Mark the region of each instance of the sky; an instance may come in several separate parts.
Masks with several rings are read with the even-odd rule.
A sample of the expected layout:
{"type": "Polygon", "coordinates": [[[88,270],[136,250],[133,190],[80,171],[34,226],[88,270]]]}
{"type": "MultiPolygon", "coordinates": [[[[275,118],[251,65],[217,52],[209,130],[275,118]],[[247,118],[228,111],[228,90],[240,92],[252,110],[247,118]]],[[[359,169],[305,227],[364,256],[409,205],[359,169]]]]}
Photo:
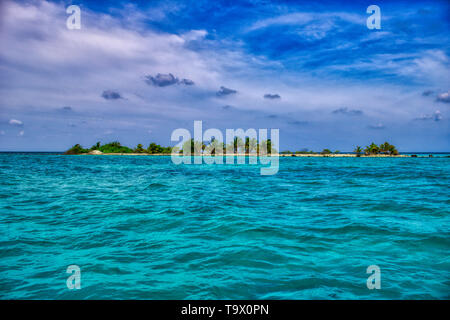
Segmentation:
{"type": "Polygon", "coordinates": [[[63,151],[78,143],[88,148],[98,141],[105,143],[118,140],[124,145],[133,146],[154,142],[164,145],[176,145],[170,140],[173,129],[185,128],[193,132],[193,120],[203,120],[203,129],[280,129],[280,150],[330,150],[351,151],[356,147],[388,141],[402,152],[429,152],[450,151],[450,8],[447,1],[275,1],[260,0],[236,1],[6,1],[0,3],[0,151],[63,151]],[[81,29],[68,29],[66,22],[70,15],[65,11],[71,4],[80,6],[81,29]],[[368,5],[378,5],[381,12],[381,29],[368,29],[366,22],[371,14],[366,12],[368,5]]]}

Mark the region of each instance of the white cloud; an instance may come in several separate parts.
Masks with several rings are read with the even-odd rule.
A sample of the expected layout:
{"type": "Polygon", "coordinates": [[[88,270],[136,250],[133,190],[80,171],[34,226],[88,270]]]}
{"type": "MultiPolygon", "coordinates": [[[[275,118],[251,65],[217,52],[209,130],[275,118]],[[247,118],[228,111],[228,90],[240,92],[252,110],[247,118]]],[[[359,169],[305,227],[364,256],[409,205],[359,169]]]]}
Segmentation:
{"type": "Polygon", "coordinates": [[[17,126],[23,126],[23,122],[19,120],[15,119],[10,119],[9,122],[10,125],[17,126]]]}
{"type": "Polygon", "coordinates": [[[182,38],[186,41],[191,41],[200,40],[204,38],[208,33],[206,30],[192,30],[188,32],[181,35],[182,38]]]}
{"type": "MultiPolygon", "coordinates": [[[[341,78],[337,81],[310,74],[300,69],[286,68],[279,62],[247,53],[244,43],[221,39],[206,41],[207,30],[191,30],[180,35],[154,31],[144,28],[145,17],[133,7],[126,7],[124,12],[112,15],[95,13],[82,9],[82,30],[67,30],[64,5],[45,1],[20,3],[2,2],[0,38],[3,47],[0,52],[2,112],[6,118],[17,117],[27,124],[26,140],[39,136],[38,132],[60,137],[68,136],[68,124],[77,124],[70,131],[79,141],[69,141],[79,144],[84,136],[89,145],[97,141],[89,141],[105,134],[117,134],[121,141],[123,135],[139,138],[139,129],[144,136],[150,127],[152,136],[164,136],[168,141],[171,128],[191,125],[194,119],[211,120],[208,125],[222,125],[255,127],[259,125],[258,113],[273,114],[274,102],[263,98],[267,92],[275,92],[283,97],[276,104],[278,119],[295,115],[290,121],[302,121],[322,124],[320,130],[308,134],[313,136],[324,128],[341,128],[359,125],[366,129],[369,124],[381,121],[389,129],[422,113],[431,114],[435,109],[424,110],[422,101],[404,87],[384,83],[377,86],[361,81],[357,83],[341,78]],[[175,74],[180,79],[191,79],[196,86],[175,85],[162,87],[147,86],[145,75],[175,74]],[[351,118],[348,123],[337,123],[331,112],[343,106],[361,109],[364,114],[358,122],[351,118]],[[227,96],[227,104],[233,105],[232,111],[221,109],[225,102],[215,95],[220,86],[236,89],[240,93],[227,96]],[[113,88],[127,99],[107,100],[101,97],[101,93],[113,88]],[[197,52],[190,48],[189,41],[204,41],[197,52]],[[128,17],[136,16],[139,23],[128,23],[116,17],[128,17]],[[74,112],[54,113],[62,106],[71,106],[74,112]],[[232,112],[255,111],[247,116],[237,117],[232,112]]],[[[325,67],[329,69],[362,70],[373,71],[377,68],[385,68],[412,78],[426,76],[424,80],[431,79],[427,87],[442,88],[442,77],[448,74],[447,57],[444,52],[430,51],[417,58],[412,66],[402,64],[402,55],[379,55],[372,61],[367,60],[355,61],[354,65],[325,67]]],[[[331,15],[319,14],[297,13],[259,21],[252,26],[254,30],[276,24],[313,24],[300,35],[312,39],[321,38],[335,26],[331,15]]],[[[340,14],[338,19],[365,25],[365,16],[340,14]]],[[[165,17],[162,13],[152,18],[157,20],[165,17]]]]}
{"type": "Polygon", "coordinates": [[[419,83],[428,86],[440,86],[449,82],[448,75],[450,64],[450,58],[441,50],[426,50],[426,51],[410,53],[394,53],[378,54],[368,57],[363,57],[350,64],[340,64],[325,66],[320,70],[323,74],[331,71],[350,72],[354,71],[359,73],[362,70],[373,73],[377,72],[381,75],[389,74],[403,77],[409,81],[419,83]]]}
{"type": "Polygon", "coordinates": [[[338,19],[351,23],[357,24],[361,23],[361,24],[365,23],[366,18],[362,15],[353,14],[342,12],[327,12],[323,13],[309,12],[296,12],[260,20],[251,25],[246,31],[248,32],[276,25],[305,25],[309,24],[313,22],[316,26],[316,28],[319,28],[319,25],[323,23],[325,29],[329,29],[330,21],[338,19]]]}
{"type": "MultiPolygon", "coordinates": [[[[212,95],[223,82],[221,77],[224,62],[228,61],[238,66],[243,59],[237,51],[233,51],[230,58],[218,52],[199,53],[185,47],[186,41],[201,40],[207,33],[203,30],[192,30],[180,36],[168,33],[128,29],[112,16],[91,13],[86,10],[82,11],[82,30],[68,30],[65,25],[65,11],[62,5],[42,1],[24,5],[11,2],[4,2],[2,10],[2,28],[0,32],[0,40],[4,46],[0,53],[4,79],[9,78],[0,89],[4,104],[14,109],[40,104],[39,108],[55,108],[61,105],[75,106],[78,111],[107,110],[111,113],[126,104],[127,111],[134,112],[162,109],[161,99],[166,99],[159,94],[155,94],[144,82],[144,75],[149,74],[162,74],[175,73],[181,79],[191,80],[202,90],[211,90],[212,95]],[[122,101],[113,107],[105,103],[98,94],[110,88],[115,88],[125,95],[132,94],[128,101],[122,101]]],[[[187,99],[180,97],[183,90],[175,91],[171,92],[171,99],[176,101],[175,109],[187,99]]],[[[170,103],[165,103],[164,110],[171,109],[170,103]]]]}
{"type": "Polygon", "coordinates": [[[450,90],[449,92],[445,92],[440,94],[438,94],[437,99],[437,101],[446,103],[450,103],[450,90]]]}

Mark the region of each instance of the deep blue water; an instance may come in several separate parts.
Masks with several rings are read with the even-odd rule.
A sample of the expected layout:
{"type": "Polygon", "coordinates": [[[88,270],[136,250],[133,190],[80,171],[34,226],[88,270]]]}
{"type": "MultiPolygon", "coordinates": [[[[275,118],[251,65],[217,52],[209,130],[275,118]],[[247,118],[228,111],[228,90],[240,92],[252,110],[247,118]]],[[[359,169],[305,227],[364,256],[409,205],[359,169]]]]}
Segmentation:
{"type": "Polygon", "coordinates": [[[173,165],[168,157],[110,156],[81,156],[0,154],[0,299],[51,299],[354,299],[448,299],[450,295],[450,226],[449,207],[450,158],[280,158],[280,172],[273,176],[261,176],[257,165],[173,165]],[[81,268],[81,290],[68,290],[66,268],[73,263],[81,268]],[[369,290],[366,285],[368,265],[378,265],[381,270],[381,290],[369,290]]]}

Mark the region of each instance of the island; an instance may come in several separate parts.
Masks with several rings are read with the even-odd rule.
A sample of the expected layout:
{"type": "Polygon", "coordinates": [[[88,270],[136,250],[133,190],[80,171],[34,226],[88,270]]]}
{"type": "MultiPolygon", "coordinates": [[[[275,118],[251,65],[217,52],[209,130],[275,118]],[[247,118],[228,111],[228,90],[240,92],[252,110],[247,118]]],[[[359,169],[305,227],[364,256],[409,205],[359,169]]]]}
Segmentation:
{"type": "MultiPolygon", "coordinates": [[[[153,142],[149,144],[147,148],[140,144],[133,148],[123,146],[120,142],[116,141],[104,144],[98,142],[88,149],[84,148],[79,144],[76,144],[64,153],[66,155],[144,155],[165,156],[173,154],[171,153],[183,154],[183,149],[191,148],[191,154],[201,156],[207,155],[238,156],[256,156],[261,155],[260,144],[252,139],[247,138],[244,143],[240,138],[235,138],[233,142],[228,145],[213,139],[212,141],[206,144],[203,142],[191,140],[186,142],[181,149],[169,146],[165,147],[153,142]],[[221,151],[216,153],[216,149],[221,151]],[[227,152],[227,146],[228,150],[233,152],[227,152]]],[[[324,149],[320,152],[304,149],[297,151],[285,151],[279,152],[271,146],[271,142],[269,138],[261,144],[267,147],[267,154],[282,157],[418,157],[413,154],[410,155],[400,154],[396,147],[387,142],[378,145],[373,142],[365,147],[356,146],[353,152],[342,153],[338,150],[324,149]]]]}

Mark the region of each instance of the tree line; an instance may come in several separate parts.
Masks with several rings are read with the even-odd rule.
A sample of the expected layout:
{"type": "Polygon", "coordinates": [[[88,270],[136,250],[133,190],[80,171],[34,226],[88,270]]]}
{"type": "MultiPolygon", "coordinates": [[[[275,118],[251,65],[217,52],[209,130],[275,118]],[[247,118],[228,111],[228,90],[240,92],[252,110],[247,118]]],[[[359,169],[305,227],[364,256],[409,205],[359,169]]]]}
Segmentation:
{"type": "Polygon", "coordinates": [[[398,155],[399,153],[395,146],[390,144],[387,142],[384,143],[379,145],[379,146],[372,142],[370,145],[365,147],[364,149],[360,146],[356,146],[356,147],[354,151],[359,157],[363,152],[365,155],[376,155],[380,154],[391,155],[398,155]]]}
{"type": "Polygon", "coordinates": [[[103,153],[138,153],[161,154],[170,154],[172,151],[172,147],[164,147],[152,142],[146,150],[142,144],[138,144],[135,148],[130,148],[126,146],[121,145],[121,143],[117,141],[108,143],[102,145],[98,142],[90,148],[88,149],[83,148],[79,143],[75,145],[65,152],[65,154],[79,154],[88,153],[95,150],[101,151],[103,153]]]}
{"type": "MultiPolygon", "coordinates": [[[[239,137],[235,137],[231,143],[227,144],[213,138],[208,144],[201,141],[197,141],[190,139],[183,144],[182,149],[175,147],[164,147],[153,142],[145,149],[142,144],[138,144],[135,148],[130,148],[122,145],[117,141],[101,145],[100,141],[87,150],[78,143],[64,153],[67,154],[79,154],[88,153],[95,150],[101,151],[103,153],[135,153],[158,154],[171,154],[173,150],[176,153],[181,153],[185,150],[190,150],[190,154],[201,154],[206,152],[213,155],[218,154],[227,154],[230,149],[232,153],[259,154],[270,154],[277,153],[276,149],[272,147],[272,143],[270,139],[264,141],[260,143],[255,139],[246,138],[245,141],[239,137]]],[[[354,152],[357,156],[366,155],[376,155],[380,154],[391,155],[398,155],[399,153],[395,146],[386,142],[378,146],[373,142],[363,149],[361,146],[356,146],[354,152]]],[[[325,155],[334,153],[339,155],[339,149],[333,152],[329,149],[324,149],[320,152],[309,151],[306,149],[294,152],[288,151],[281,152],[281,154],[321,154],[325,155]]]]}
{"type": "Polygon", "coordinates": [[[234,153],[247,153],[245,154],[255,153],[259,154],[263,152],[267,154],[277,153],[276,149],[272,147],[272,143],[270,139],[264,141],[260,144],[256,139],[252,139],[246,138],[245,141],[238,137],[235,137],[233,141],[228,145],[214,138],[208,143],[191,139],[187,141],[183,144],[182,149],[175,147],[164,147],[153,142],[146,148],[141,144],[138,144],[135,148],[131,148],[121,145],[121,143],[117,141],[101,145],[100,141],[88,149],[84,148],[78,143],[65,152],[65,154],[82,154],[97,150],[103,153],[135,153],[160,154],[183,153],[183,150],[190,150],[190,154],[201,154],[207,152],[212,155],[217,154],[225,154],[230,150],[234,153]]]}

